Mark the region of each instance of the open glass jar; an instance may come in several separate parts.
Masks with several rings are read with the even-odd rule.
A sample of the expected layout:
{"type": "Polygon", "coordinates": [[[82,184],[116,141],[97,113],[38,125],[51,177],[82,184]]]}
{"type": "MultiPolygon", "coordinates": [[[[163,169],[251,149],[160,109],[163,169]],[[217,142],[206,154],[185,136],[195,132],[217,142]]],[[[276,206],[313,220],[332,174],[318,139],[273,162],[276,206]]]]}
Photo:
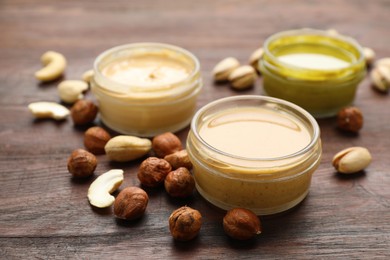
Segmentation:
{"type": "Polygon", "coordinates": [[[236,96],[218,100],[210,103],[199,110],[195,115],[191,124],[191,129],[187,139],[187,150],[193,165],[194,176],[198,192],[207,200],[220,208],[228,210],[235,207],[241,207],[249,209],[260,215],[268,215],[284,211],[293,207],[305,198],[309,190],[312,175],[319,165],[322,152],[319,126],[313,117],[303,109],[289,102],[275,98],[260,96],[236,96]]]}
{"type": "Polygon", "coordinates": [[[264,55],[259,64],[259,68],[263,76],[263,84],[264,90],[267,95],[290,101],[309,111],[316,118],[334,116],[340,109],[353,103],[357,87],[360,82],[364,77],[366,72],[364,57],[361,46],[354,39],[340,35],[331,35],[325,31],[305,29],[277,33],[268,38],[264,44],[264,55]]]}
{"type": "Polygon", "coordinates": [[[94,77],[91,84],[93,92],[99,104],[100,119],[109,127],[121,133],[139,136],[153,136],[165,132],[176,132],[189,124],[196,109],[196,100],[202,86],[199,61],[195,56],[186,50],[175,46],[158,43],[136,43],[115,47],[104,52],[97,57],[94,64],[94,77]]]}

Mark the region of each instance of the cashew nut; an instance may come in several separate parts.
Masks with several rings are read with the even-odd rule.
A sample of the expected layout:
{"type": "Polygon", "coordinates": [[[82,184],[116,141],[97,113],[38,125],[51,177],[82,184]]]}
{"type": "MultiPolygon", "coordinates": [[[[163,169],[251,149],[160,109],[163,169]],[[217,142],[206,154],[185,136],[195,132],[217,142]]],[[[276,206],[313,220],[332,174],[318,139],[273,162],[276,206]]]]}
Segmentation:
{"type": "Polygon", "coordinates": [[[91,205],[99,208],[103,208],[111,206],[115,202],[115,197],[111,195],[122,183],[124,178],[123,174],[123,170],[119,169],[114,169],[102,174],[97,178],[95,180],[90,186],[88,190],[88,199],[91,205]]]}
{"type": "Polygon", "coordinates": [[[59,104],[52,102],[36,102],[28,105],[28,107],[32,114],[37,118],[52,118],[56,120],[62,120],[66,118],[70,113],[70,111],[65,107],[59,104]]]}
{"type": "Polygon", "coordinates": [[[83,81],[84,81],[89,84],[91,80],[94,75],[94,70],[90,69],[92,70],[88,70],[83,73],[82,76],[83,81]]]}
{"type": "Polygon", "coordinates": [[[110,160],[121,162],[129,161],[137,159],[145,155],[150,151],[152,147],[152,143],[149,139],[136,137],[134,136],[119,135],[109,140],[106,144],[104,148],[107,156],[110,160]]]}
{"type": "Polygon", "coordinates": [[[66,80],[61,82],[58,86],[58,92],[60,97],[63,102],[69,103],[73,103],[80,99],[82,99],[84,95],[82,94],[88,89],[88,85],[86,82],[79,80],[66,80]]]}
{"type": "Polygon", "coordinates": [[[41,61],[45,67],[39,70],[35,73],[35,76],[38,80],[43,81],[50,81],[56,79],[62,75],[65,70],[67,62],[66,61],[65,57],[60,53],[52,51],[48,51],[41,56],[41,61]]]}

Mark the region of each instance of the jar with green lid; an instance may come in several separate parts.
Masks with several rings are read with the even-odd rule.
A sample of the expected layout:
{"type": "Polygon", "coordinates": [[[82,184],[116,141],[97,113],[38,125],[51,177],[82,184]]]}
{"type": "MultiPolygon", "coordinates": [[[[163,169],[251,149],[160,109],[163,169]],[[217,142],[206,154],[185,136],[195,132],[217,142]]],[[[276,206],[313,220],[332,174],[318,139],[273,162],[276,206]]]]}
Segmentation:
{"type": "Polygon", "coordinates": [[[358,85],[366,74],[366,69],[362,47],[352,38],[341,35],[331,35],[325,31],[309,29],[302,29],[278,33],[268,38],[264,45],[264,56],[259,62],[259,68],[263,76],[263,84],[264,90],[267,95],[290,101],[304,108],[317,118],[333,116],[342,108],[353,103],[358,85]]]}

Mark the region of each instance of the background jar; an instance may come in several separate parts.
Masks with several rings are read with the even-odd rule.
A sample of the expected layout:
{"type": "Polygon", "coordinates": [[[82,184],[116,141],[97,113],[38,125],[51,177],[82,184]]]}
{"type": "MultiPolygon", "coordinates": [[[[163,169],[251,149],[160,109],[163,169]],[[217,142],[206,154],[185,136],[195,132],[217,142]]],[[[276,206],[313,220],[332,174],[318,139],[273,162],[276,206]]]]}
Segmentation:
{"type": "Polygon", "coordinates": [[[187,140],[187,150],[193,165],[193,171],[198,192],[207,200],[218,207],[227,210],[236,207],[241,207],[249,209],[260,215],[268,215],[284,211],[293,207],[303,200],[309,191],[312,175],[319,165],[322,152],[319,127],[314,118],[307,112],[301,108],[289,102],[275,98],[259,96],[236,96],[218,100],[206,105],[197,112],[192,120],[191,127],[187,140]],[[310,142],[305,148],[283,157],[271,158],[253,158],[236,156],[217,149],[205,141],[199,133],[203,124],[216,113],[227,109],[250,106],[264,107],[300,121],[307,129],[310,134],[310,142]]]}
{"type": "Polygon", "coordinates": [[[164,132],[175,132],[185,127],[189,124],[196,109],[196,103],[197,97],[202,87],[199,61],[193,54],[186,50],[172,45],[157,43],[136,43],[115,47],[104,52],[97,57],[94,64],[94,77],[92,80],[92,90],[98,102],[99,106],[100,117],[104,124],[116,131],[125,134],[140,136],[147,136],[151,137],[164,132]],[[174,83],[149,86],[148,87],[135,85],[130,82],[126,84],[114,80],[104,75],[103,71],[109,64],[117,60],[130,59],[142,55],[158,55],[171,60],[175,60],[189,68],[189,75],[184,79],[174,83]]]}
{"type": "Polygon", "coordinates": [[[263,84],[264,90],[267,95],[287,100],[300,106],[308,111],[317,118],[333,116],[342,108],[353,103],[357,87],[365,75],[366,71],[364,57],[361,46],[352,38],[340,35],[331,35],[325,31],[306,29],[302,29],[278,33],[268,38],[264,44],[264,55],[262,59],[259,63],[259,68],[263,76],[263,84]],[[348,63],[346,67],[329,69],[315,68],[295,66],[291,64],[281,61],[280,56],[288,54],[303,54],[320,54],[335,58],[348,63]]]}

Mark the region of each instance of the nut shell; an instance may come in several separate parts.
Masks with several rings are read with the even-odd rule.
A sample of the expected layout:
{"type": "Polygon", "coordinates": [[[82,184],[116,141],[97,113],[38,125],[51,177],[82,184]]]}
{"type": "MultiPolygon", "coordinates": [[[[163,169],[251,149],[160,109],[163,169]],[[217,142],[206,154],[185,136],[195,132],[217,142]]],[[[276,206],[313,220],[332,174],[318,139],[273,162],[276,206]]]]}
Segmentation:
{"type": "Polygon", "coordinates": [[[253,238],[257,235],[261,233],[261,224],[259,218],[251,211],[246,209],[240,208],[236,208],[229,210],[223,219],[223,227],[226,234],[231,237],[238,240],[247,240],[253,238]]]}
{"type": "Polygon", "coordinates": [[[171,171],[166,177],[164,183],[165,189],[170,196],[174,197],[183,198],[191,196],[195,187],[195,182],[193,177],[187,168],[181,167],[173,171],[171,171]]]}
{"type": "Polygon", "coordinates": [[[334,156],[332,162],[333,165],[338,172],[346,174],[350,174],[359,172],[363,170],[371,163],[372,159],[370,152],[366,148],[362,147],[351,147],[341,151],[334,156]]]}
{"type": "Polygon", "coordinates": [[[235,58],[233,57],[230,57],[226,58],[217,63],[212,72],[214,77],[215,81],[224,81],[228,80],[228,78],[231,72],[235,69],[239,67],[240,65],[239,61],[235,58]]]}
{"type": "Polygon", "coordinates": [[[114,204],[114,213],[117,218],[129,220],[133,220],[141,217],[144,213],[147,207],[149,199],[147,193],[143,189],[136,187],[127,187],[120,192],[116,198],[114,204]]]}
{"type": "Polygon", "coordinates": [[[337,116],[337,124],[340,129],[348,132],[357,133],[363,126],[363,115],[361,111],[356,107],[347,107],[340,110],[337,116]]]}
{"type": "Polygon", "coordinates": [[[97,126],[89,128],[85,133],[84,136],[84,145],[87,149],[89,151],[94,154],[102,154],[106,153],[104,148],[107,143],[111,138],[110,134],[105,130],[100,127],[97,126]]]}
{"type": "Polygon", "coordinates": [[[156,187],[161,185],[164,181],[166,177],[171,170],[171,166],[166,160],[154,157],[149,157],[141,163],[137,176],[142,185],[146,186],[147,187],[156,187]]]}
{"type": "Polygon", "coordinates": [[[97,160],[95,156],[91,153],[82,149],[76,149],[78,150],[74,150],[68,159],[67,166],[68,170],[73,176],[78,177],[86,177],[92,175],[97,165],[97,160]]]}
{"type": "Polygon", "coordinates": [[[158,157],[163,158],[167,155],[174,153],[183,149],[183,148],[182,144],[180,140],[177,136],[170,132],[166,132],[166,133],[161,134],[154,137],[152,141],[152,147],[158,157]]]}
{"type": "Polygon", "coordinates": [[[98,109],[96,105],[91,101],[82,99],[83,100],[79,100],[72,106],[71,111],[71,116],[73,121],[75,125],[84,125],[90,123],[94,121],[98,112],[98,109]]]}
{"type": "Polygon", "coordinates": [[[238,90],[242,90],[252,87],[257,77],[256,71],[255,70],[252,66],[248,65],[244,65],[237,68],[231,72],[228,78],[233,88],[238,90]]]}
{"type": "Polygon", "coordinates": [[[196,237],[201,229],[202,221],[202,217],[199,211],[186,206],[185,206],[176,210],[170,215],[169,220],[169,227],[171,234],[175,240],[182,241],[188,241],[196,237]]]}
{"type": "Polygon", "coordinates": [[[189,158],[188,154],[186,150],[183,150],[170,154],[164,157],[164,159],[170,163],[173,169],[177,169],[181,167],[184,167],[188,169],[188,170],[192,169],[192,164],[189,158]]]}

